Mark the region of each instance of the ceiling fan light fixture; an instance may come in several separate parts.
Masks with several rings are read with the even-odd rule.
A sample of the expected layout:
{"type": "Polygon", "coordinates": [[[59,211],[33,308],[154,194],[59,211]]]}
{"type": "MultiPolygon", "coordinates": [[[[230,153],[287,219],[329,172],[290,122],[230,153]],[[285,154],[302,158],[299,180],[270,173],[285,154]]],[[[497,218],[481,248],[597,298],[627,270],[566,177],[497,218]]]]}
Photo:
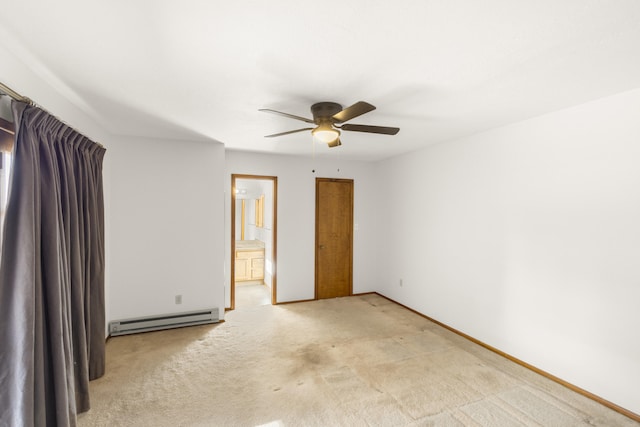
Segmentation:
{"type": "Polygon", "coordinates": [[[396,127],[377,126],[345,123],[353,119],[376,109],[376,107],[364,101],[360,101],[344,109],[340,104],[333,102],[317,102],[310,107],[314,119],[310,119],[270,109],[261,109],[259,110],[302,121],[307,123],[316,125],[315,128],[309,127],[288,131],[278,133],[264,136],[271,138],[311,130],[313,140],[319,143],[327,144],[330,147],[336,147],[342,145],[340,138],[341,130],[348,131],[361,132],[388,135],[396,135],[400,129],[396,127]]]}
{"type": "Polygon", "coordinates": [[[329,124],[323,123],[325,124],[321,124],[312,131],[314,138],[319,142],[329,144],[336,141],[340,135],[340,131],[334,128],[329,124]]]}

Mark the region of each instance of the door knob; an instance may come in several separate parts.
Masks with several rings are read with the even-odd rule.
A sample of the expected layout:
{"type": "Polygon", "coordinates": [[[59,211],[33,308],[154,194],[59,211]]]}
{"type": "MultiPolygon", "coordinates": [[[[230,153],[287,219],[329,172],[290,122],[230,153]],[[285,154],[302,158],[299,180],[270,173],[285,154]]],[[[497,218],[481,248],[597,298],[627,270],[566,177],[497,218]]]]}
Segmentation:
{"type": "Polygon", "coordinates": [[[326,247],[323,245],[319,245],[319,249],[323,249],[326,247]]]}

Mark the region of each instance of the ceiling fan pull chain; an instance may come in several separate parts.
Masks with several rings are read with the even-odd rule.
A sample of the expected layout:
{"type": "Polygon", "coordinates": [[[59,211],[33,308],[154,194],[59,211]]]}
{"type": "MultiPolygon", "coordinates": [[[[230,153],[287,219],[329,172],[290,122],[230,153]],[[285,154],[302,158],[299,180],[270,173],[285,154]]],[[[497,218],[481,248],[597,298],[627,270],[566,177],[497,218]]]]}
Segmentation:
{"type": "Polygon", "coordinates": [[[311,137],[312,151],[312,173],[316,174],[315,173],[315,168],[316,150],[316,146],[313,136],[311,137]]]}

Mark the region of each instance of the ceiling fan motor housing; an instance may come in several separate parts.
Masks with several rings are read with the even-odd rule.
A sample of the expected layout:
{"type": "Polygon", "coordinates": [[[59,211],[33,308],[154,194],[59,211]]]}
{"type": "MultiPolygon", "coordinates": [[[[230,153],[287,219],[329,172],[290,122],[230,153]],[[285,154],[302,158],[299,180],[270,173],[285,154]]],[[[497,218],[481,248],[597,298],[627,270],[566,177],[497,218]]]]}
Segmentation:
{"type": "Polygon", "coordinates": [[[320,122],[325,121],[342,110],[343,109],[341,105],[337,103],[331,102],[320,102],[312,105],[311,110],[314,120],[315,124],[320,124],[320,122]]]}
{"type": "Polygon", "coordinates": [[[353,119],[376,109],[373,105],[363,101],[360,101],[348,107],[343,109],[340,104],[333,102],[322,102],[316,103],[311,106],[311,111],[313,115],[313,120],[308,118],[299,116],[270,109],[259,109],[262,111],[272,113],[311,124],[316,124],[315,129],[310,127],[268,135],[265,137],[276,137],[311,130],[313,135],[320,141],[328,143],[329,147],[332,147],[341,145],[339,138],[342,130],[348,131],[363,132],[379,134],[393,135],[397,134],[400,129],[396,127],[390,127],[345,123],[353,119]]]}

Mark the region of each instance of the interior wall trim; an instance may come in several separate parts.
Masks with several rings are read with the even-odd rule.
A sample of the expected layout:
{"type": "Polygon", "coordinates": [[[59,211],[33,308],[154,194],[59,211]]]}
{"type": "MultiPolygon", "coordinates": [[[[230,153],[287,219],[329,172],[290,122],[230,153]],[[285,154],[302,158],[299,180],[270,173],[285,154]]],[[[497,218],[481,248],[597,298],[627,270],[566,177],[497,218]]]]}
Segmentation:
{"type": "Polygon", "coordinates": [[[599,403],[637,422],[640,422],[640,415],[633,412],[603,398],[564,380],[513,356],[500,350],[439,321],[394,300],[378,292],[374,293],[430,321],[458,335],[519,365],[532,371],[557,383],[575,392],[599,403]]]}
{"type": "Polygon", "coordinates": [[[317,301],[317,299],[306,299],[302,300],[296,300],[288,301],[278,302],[274,305],[283,305],[299,303],[308,302],[317,301]]]}

